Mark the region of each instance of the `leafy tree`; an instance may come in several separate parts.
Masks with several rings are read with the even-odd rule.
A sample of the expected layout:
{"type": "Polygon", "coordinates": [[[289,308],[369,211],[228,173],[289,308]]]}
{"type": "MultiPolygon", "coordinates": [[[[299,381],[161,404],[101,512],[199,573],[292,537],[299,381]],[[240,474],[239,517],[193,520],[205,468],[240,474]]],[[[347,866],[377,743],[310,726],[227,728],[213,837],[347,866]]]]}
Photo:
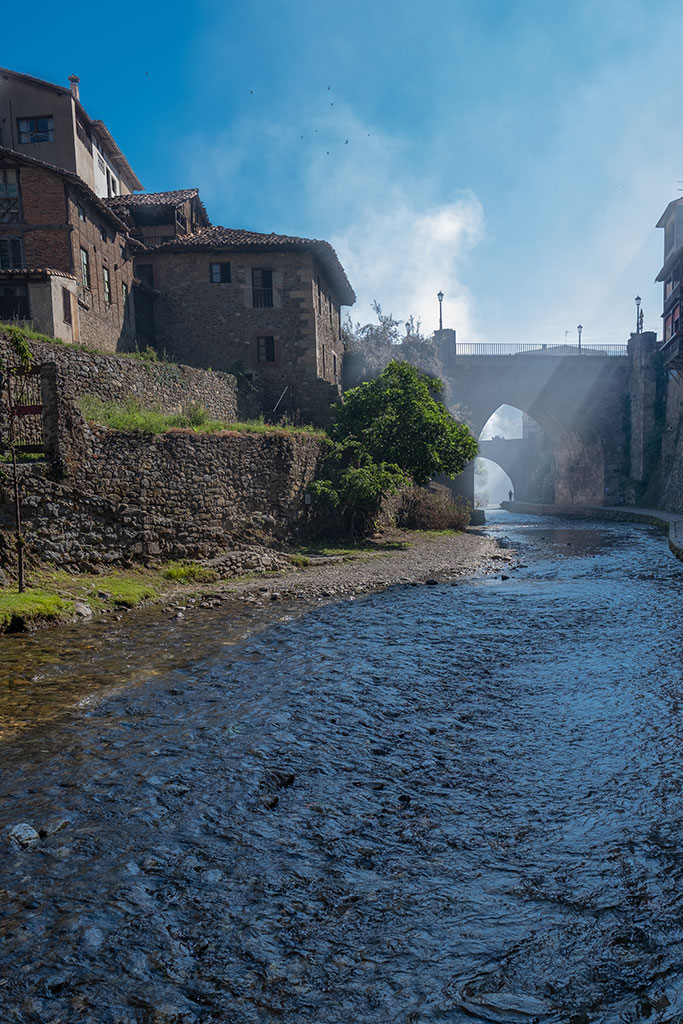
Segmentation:
{"type": "Polygon", "coordinates": [[[416,484],[426,485],[432,477],[441,474],[452,477],[461,472],[477,453],[477,443],[467,427],[455,421],[439,397],[443,390],[443,382],[422,372],[409,363],[392,360],[377,378],[347,392],[330,431],[332,439],[338,441],[356,440],[362,451],[375,462],[392,464],[410,475],[416,484]]]}
{"type": "MultiPolygon", "coordinates": [[[[356,441],[348,440],[341,443],[333,443],[324,468],[325,478],[312,483],[309,489],[318,506],[335,515],[341,528],[346,522],[351,538],[358,532],[365,534],[374,523],[385,495],[396,492],[400,487],[410,486],[411,478],[396,465],[375,461],[356,441]]],[[[330,526],[329,517],[326,527],[330,526]]]]}

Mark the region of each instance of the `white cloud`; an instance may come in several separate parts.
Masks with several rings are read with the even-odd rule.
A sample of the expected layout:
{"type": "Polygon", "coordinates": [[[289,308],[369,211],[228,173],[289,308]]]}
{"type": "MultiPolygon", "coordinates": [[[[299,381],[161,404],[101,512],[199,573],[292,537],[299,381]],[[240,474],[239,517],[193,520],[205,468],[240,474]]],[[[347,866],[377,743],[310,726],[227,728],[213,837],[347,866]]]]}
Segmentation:
{"type": "Polygon", "coordinates": [[[321,220],[332,228],[328,237],[337,251],[358,297],[351,318],[364,322],[375,319],[371,304],[377,299],[385,311],[404,321],[411,314],[421,319],[426,334],[439,327],[437,291],[444,291],[444,327],[454,327],[471,341],[476,339],[472,296],[462,280],[462,266],[471,251],[483,240],[485,233],[484,211],[474,192],[460,190],[446,200],[437,201],[439,187],[426,155],[422,166],[414,168],[414,152],[409,139],[388,136],[359,121],[348,108],[339,111],[333,130],[327,125],[325,148],[310,164],[308,191],[321,220]]]}
{"type": "Polygon", "coordinates": [[[379,208],[364,209],[360,217],[331,239],[357,293],[358,301],[352,312],[353,319],[364,322],[375,318],[370,305],[375,299],[398,319],[405,319],[412,314],[421,319],[426,334],[438,327],[438,290],[444,293],[444,327],[455,327],[463,337],[473,341],[475,333],[472,297],[459,276],[462,260],[483,236],[483,211],[475,196],[468,194],[448,203],[424,205],[404,193],[397,204],[395,195],[379,208]]]}
{"type": "Polygon", "coordinates": [[[455,190],[443,198],[440,175],[431,172],[428,157],[416,168],[414,142],[399,135],[391,136],[363,122],[341,101],[332,112],[297,114],[297,121],[241,120],[231,125],[230,131],[209,139],[199,134],[187,139],[182,155],[186,179],[198,183],[212,219],[223,224],[327,239],[335,248],[358,297],[351,318],[365,322],[373,320],[372,301],[380,301],[384,311],[403,321],[411,314],[420,319],[425,334],[438,328],[437,291],[444,291],[444,327],[455,327],[463,339],[478,340],[472,295],[463,281],[463,267],[469,255],[485,236],[484,210],[473,191],[455,190]],[[234,213],[236,206],[254,211],[250,217],[234,213]],[[251,178],[257,167],[263,177],[251,178]]]}

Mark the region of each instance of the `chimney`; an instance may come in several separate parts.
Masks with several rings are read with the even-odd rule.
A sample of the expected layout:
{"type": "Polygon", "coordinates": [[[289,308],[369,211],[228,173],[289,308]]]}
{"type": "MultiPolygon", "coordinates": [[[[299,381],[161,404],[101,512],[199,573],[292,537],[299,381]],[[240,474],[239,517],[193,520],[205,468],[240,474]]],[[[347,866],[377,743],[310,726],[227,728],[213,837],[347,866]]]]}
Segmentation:
{"type": "Polygon", "coordinates": [[[71,84],[70,86],[71,92],[75,99],[79,101],[79,84],[80,80],[79,76],[75,75],[70,75],[69,80],[71,84]]]}

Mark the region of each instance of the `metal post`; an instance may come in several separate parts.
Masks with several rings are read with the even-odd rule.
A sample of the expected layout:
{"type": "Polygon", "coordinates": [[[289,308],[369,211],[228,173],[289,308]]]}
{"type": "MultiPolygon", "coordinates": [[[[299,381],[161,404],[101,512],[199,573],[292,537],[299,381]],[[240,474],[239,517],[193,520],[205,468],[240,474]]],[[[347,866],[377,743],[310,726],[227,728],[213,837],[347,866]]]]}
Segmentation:
{"type": "Polygon", "coordinates": [[[581,353],[581,347],[582,333],[583,327],[580,323],[577,327],[578,337],[578,349],[580,355],[581,353]]]}
{"type": "Polygon", "coordinates": [[[437,298],[439,302],[439,329],[440,333],[443,329],[442,312],[442,303],[444,297],[443,292],[439,291],[437,294],[437,298]]]}
{"type": "Polygon", "coordinates": [[[14,430],[14,411],[11,387],[11,371],[7,372],[7,387],[9,414],[9,434],[12,459],[14,490],[16,543],[18,572],[18,589],[20,593],[25,591],[24,555],[24,539],[22,533],[21,513],[14,430]]]}

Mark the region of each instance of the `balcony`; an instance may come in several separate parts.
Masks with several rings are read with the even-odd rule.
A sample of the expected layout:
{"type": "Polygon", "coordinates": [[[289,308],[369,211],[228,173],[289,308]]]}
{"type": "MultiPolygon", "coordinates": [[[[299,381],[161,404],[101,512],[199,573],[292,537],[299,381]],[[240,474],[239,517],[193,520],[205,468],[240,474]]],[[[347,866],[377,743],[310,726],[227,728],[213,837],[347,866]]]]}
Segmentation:
{"type": "Polygon", "coordinates": [[[253,308],[268,308],[273,307],[273,288],[259,288],[253,287],[253,308]]]}
{"type": "Polygon", "coordinates": [[[683,332],[679,331],[675,334],[663,344],[660,350],[663,356],[665,368],[683,375],[683,332]]]}

